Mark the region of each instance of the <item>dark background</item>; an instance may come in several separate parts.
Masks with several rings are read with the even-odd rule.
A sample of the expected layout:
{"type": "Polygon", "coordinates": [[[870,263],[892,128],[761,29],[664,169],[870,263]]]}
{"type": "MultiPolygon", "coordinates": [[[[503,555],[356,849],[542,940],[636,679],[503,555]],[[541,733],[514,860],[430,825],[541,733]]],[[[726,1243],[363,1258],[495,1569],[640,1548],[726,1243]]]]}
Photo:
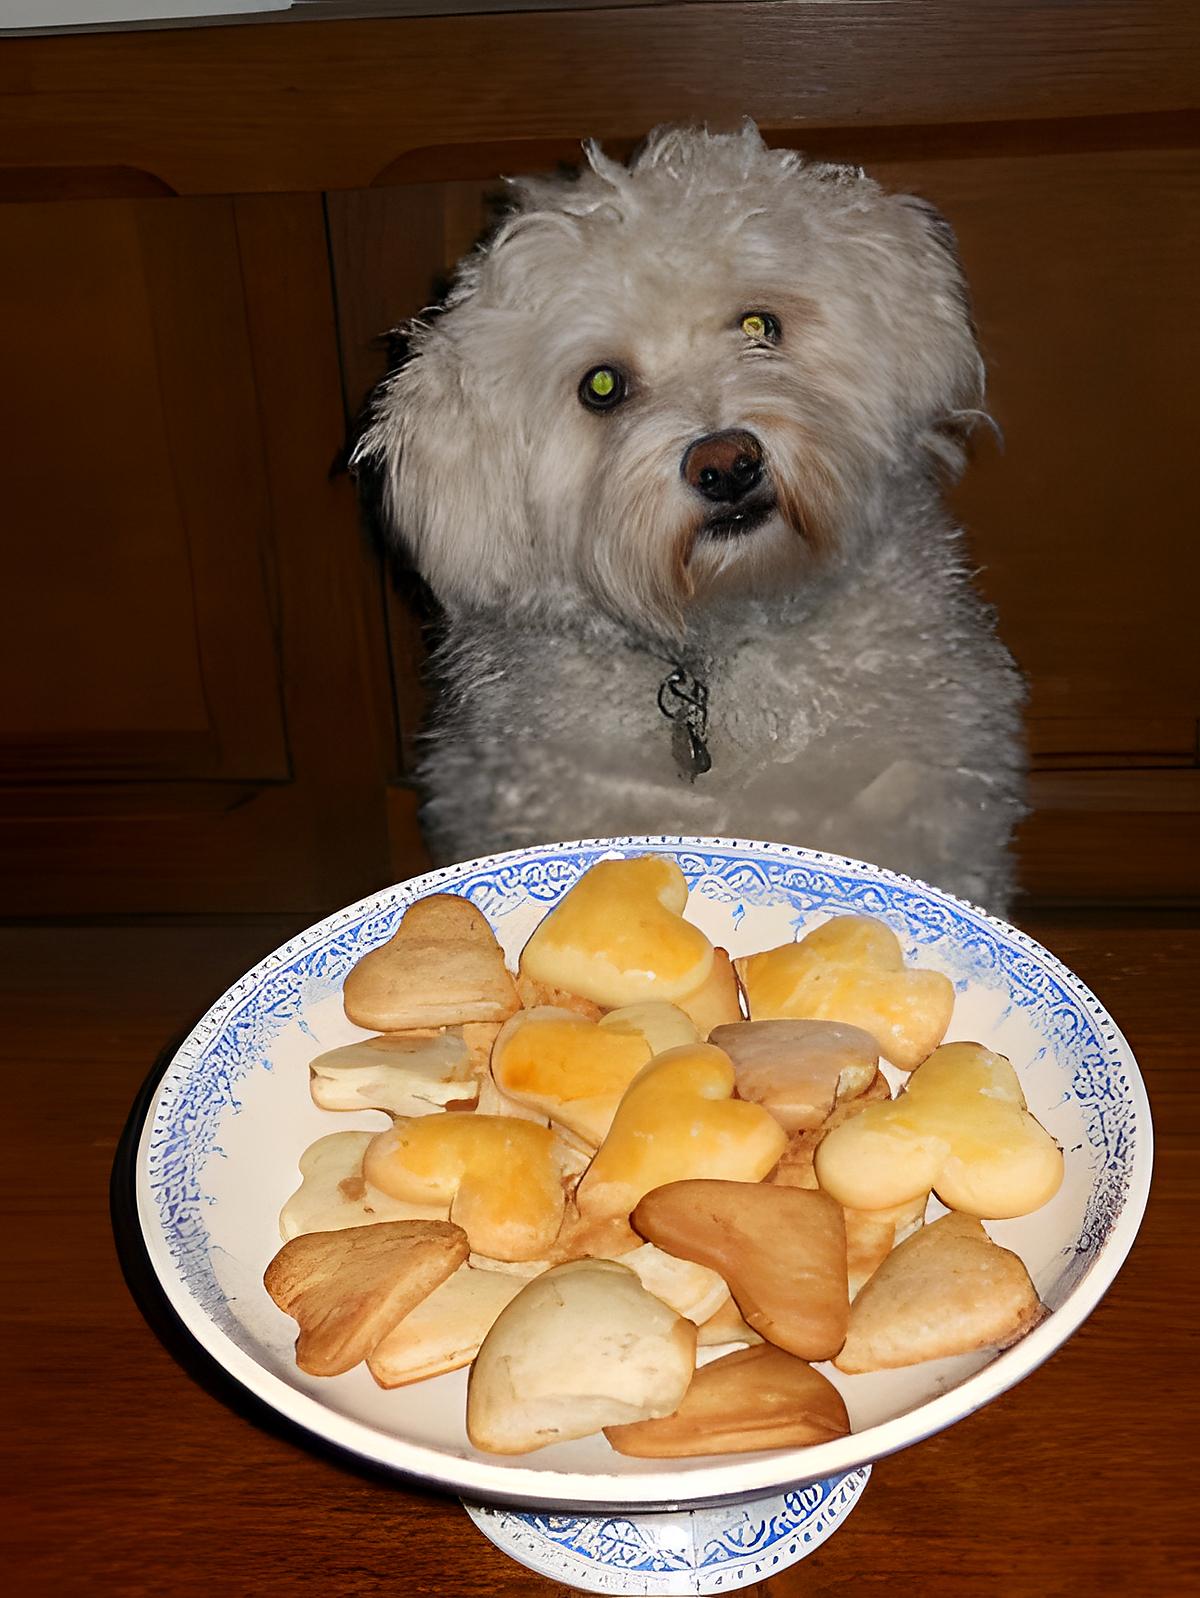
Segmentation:
{"type": "Polygon", "coordinates": [[[0,40],[0,264],[3,303],[4,625],[0,630],[0,915],[281,911],[310,919],[422,864],[409,772],[420,711],[420,630],[360,533],[351,484],[328,474],[350,421],[385,362],[380,333],[420,307],[479,230],[499,175],[575,159],[581,135],[600,135],[622,151],[657,121],[757,117],[770,140],[853,161],[936,202],[958,230],[1005,448],[984,437],[956,501],[1004,635],[1029,677],[1034,814],[1019,839],[1023,883],[1037,903],[1194,903],[1200,892],[1200,806],[1194,376],[1200,365],[1192,279],[1197,257],[1195,6],[1176,0],[1091,0],[1071,5],[991,1],[860,5],[727,2],[200,28],[0,40]]]}

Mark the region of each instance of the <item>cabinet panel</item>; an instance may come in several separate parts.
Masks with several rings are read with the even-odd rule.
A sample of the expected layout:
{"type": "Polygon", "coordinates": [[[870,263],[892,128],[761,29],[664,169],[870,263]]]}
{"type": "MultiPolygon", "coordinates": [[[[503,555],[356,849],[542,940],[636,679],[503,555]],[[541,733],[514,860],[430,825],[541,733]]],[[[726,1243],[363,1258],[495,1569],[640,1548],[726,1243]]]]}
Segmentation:
{"type": "Polygon", "coordinates": [[[68,772],[76,776],[216,776],[279,780],[289,775],[270,594],[266,579],[267,500],[230,202],[205,201],[176,206],[122,203],[7,207],[0,211],[0,272],[6,304],[3,433],[12,456],[5,489],[11,586],[0,643],[0,674],[13,686],[0,711],[0,753],[28,779],[68,772]]]}
{"type": "Polygon", "coordinates": [[[989,371],[989,407],[1003,433],[1003,449],[983,436],[957,502],[981,568],[980,585],[998,607],[1002,632],[1032,680],[1031,716],[1041,751],[1052,754],[1054,723],[1062,723],[1067,755],[1080,739],[1071,719],[1110,724],[1126,751],[1194,750],[1200,703],[1200,659],[1196,621],[1197,559],[1191,460],[1200,350],[1193,281],[1200,244],[1200,163],[1194,150],[1116,151],[918,163],[876,163],[883,180],[922,191],[950,216],[960,240],[989,371]]]}
{"type": "Polygon", "coordinates": [[[7,325],[5,434],[14,462],[6,495],[7,604],[0,644],[6,692],[0,719],[0,914],[46,914],[181,910],[327,910],[388,879],[388,734],[380,572],[359,531],[352,489],[329,472],[344,435],[333,299],[321,196],[90,204],[0,209],[0,281],[18,309],[7,325]]]}

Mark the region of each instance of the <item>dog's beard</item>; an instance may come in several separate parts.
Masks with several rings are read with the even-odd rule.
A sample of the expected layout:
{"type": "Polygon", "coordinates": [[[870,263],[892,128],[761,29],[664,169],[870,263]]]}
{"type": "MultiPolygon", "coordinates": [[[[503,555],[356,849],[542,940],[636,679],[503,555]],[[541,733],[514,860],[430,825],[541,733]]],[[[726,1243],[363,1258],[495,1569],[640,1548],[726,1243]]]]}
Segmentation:
{"type": "Polygon", "coordinates": [[[589,495],[593,508],[581,525],[581,568],[606,610],[645,632],[677,639],[686,629],[689,609],[729,595],[771,595],[800,583],[836,550],[846,513],[847,477],[854,464],[840,459],[815,427],[792,419],[753,411],[739,421],[764,443],[764,478],[757,488],[735,504],[713,504],[691,491],[680,479],[679,464],[687,440],[673,438],[634,459],[626,440],[603,465],[589,495]]]}

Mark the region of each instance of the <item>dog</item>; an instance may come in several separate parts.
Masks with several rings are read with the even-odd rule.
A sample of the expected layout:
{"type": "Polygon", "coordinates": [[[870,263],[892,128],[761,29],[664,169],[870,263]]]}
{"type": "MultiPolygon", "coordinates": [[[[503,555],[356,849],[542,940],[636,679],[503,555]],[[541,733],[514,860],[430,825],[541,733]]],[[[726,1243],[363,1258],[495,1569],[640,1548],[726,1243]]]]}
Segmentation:
{"type": "Polygon", "coordinates": [[[419,773],[427,844],[440,862],[557,839],[655,832],[770,839],[858,857],[920,878],[1003,914],[1014,886],[1009,837],[1023,810],[1022,679],[971,584],[962,536],[942,505],[942,489],[964,466],[966,436],[982,415],[983,371],[952,231],[926,201],[885,192],[859,169],[769,148],[750,124],[737,133],[660,129],[625,166],[589,145],[579,174],[515,180],[511,214],[462,264],[444,303],[407,327],[408,357],[372,397],[352,458],[355,471],[378,485],[382,516],[435,596],[445,628],[432,665],[439,691],[419,773]]]}

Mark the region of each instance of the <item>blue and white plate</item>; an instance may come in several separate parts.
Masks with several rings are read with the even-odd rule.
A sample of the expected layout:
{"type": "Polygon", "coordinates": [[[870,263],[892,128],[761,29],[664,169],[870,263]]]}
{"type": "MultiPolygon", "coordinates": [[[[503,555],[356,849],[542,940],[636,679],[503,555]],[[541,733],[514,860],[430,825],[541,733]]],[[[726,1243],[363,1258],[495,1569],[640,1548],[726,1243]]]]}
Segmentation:
{"type": "Polygon", "coordinates": [[[175,1055],[148,1107],[137,1155],[137,1215],[152,1267],[183,1326],[245,1389],[316,1437],[372,1461],[486,1502],[567,1510],[667,1509],[752,1499],[840,1476],[951,1424],[1012,1386],[1052,1354],[1094,1308],[1129,1252],[1145,1206],[1151,1171],[1151,1123],[1145,1091],[1128,1045],[1100,1003],[1076,977],[1028,936],[932,889],[869,865],[774,844],[645,836],[539,847],[431,872],[332,915],[260,962],[215,1004],[175,1055]],[[958,994],[948,1039],[977,1039],[1013,1060],[1031,1109],[1065,1150],[1066,1178],[1056,1199],[1028,1218],[988,1225],[992,1235],[1023,1258],[1051,1314],[1015,1347],[851,1378],[822,1366],[844,1395],[853,1435],[808,1449],[668,1462],[622,1458],[599,1435],[516,1458],[489,1456],[471,1448],[464,1426],[465,1371],[385,1393],[362,1368],[330,1380],[306,1376],[292,1360],[295,1326],[262,1289],[262,1272],[280,1245],[278,1212],[297,1184],[300,1152],[330,1130],[381,1128],[388,1118],[371,1111],[334,1116],[310,1102],[307,1065],[313,1055],[365,1035],[344,1018],[341,983],[357,958],[389,937],[407,906],[433,891],[463,894],[487,915],[512,962],[535,925],[587,867],[600,858],[651,852],[675,857],[693,889],[688,916],[735,955],[775,946],[837,914],[866,912],[892,925],[911,961],[947,972],[958,994]]]}

